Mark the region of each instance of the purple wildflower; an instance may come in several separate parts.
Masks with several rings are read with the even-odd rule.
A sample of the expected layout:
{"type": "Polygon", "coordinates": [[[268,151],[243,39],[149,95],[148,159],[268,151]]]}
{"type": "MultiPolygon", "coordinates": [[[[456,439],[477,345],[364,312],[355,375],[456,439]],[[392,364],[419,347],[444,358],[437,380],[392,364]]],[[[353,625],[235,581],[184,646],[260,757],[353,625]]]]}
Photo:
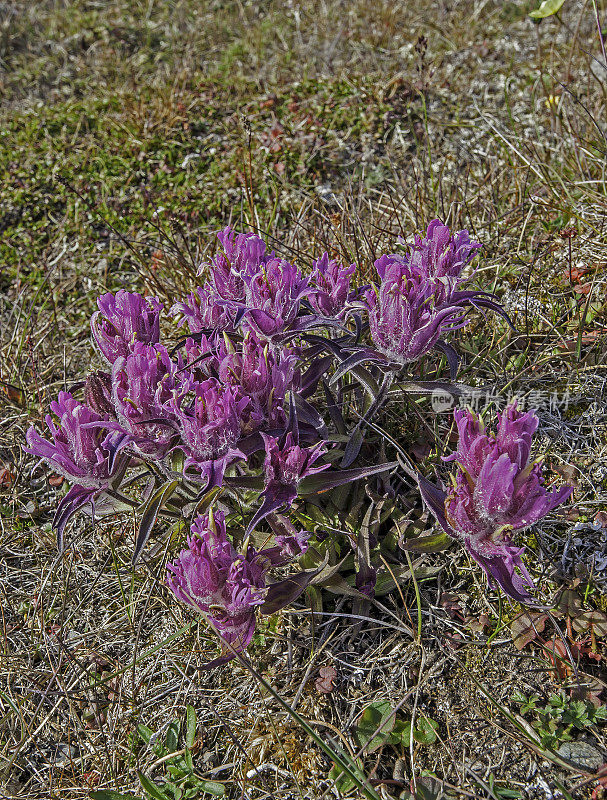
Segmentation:
{"type": "Polygon", "coordinates": [[[541,464],[529,460],[532,437],[538,426],[537,416],[533,412],[521,413],[514,401],[500,414],[497,434],[486,432],[482,421],[469,410],[455,410],[454,414],[459,434],[458,450],[445,460],[457,462],[459,468],[446,495],[424,481],[419,484],[424,498],[437,517],[446,533],[463,542],[469,553],[483,569],[490,580],[495,580],[511,598],[524,602],[531,599],[526,587],[533,587],[532,580],[521,560],[523,549],[512,545],[512,534],[535,523],[568,498],[572,490],[569,486],[548,493],[544,487],[541,464]]]}
{"type": "Polygon", "coordinates": [[[217,235],[223,249],[223,253],[218,254],[209,265],[209,281],[218,296],[224,300],[241,302],[245,300],[247,285],[253,277],[260,272],[265,264],[274,257],[274,253],[267,253],[264,241],[254,233],[242,233],[236,234],[232,228],[227,227],[217,235]]]}
{"type": "Polygon", "coordinates": [[[378,351],[395,363],[404,366],[437,345],[451,353],[440,337],[468,323],[461,309],[468,305],[490,308],[503,314],[501,307],[491,296],[483,292],[461,290],[460,285],[470,278],[462,277],[462,271],[472,259],[480,244],[471,240],[467,231],[460,231],[452,235],[447,226],[434,219],[428,226],[426,237],[417,236],[410,252],[404,255],[384,255],[374,263],[381,281],[378,291],[368,291],[365,296],[368,308],[371,336],[378,351]]]}
{"type": "Polygon", "coordinates": [[[290,507],[297,496],[299,483],[305,477],[326,469],[331,465],[327,464],[316,467],[311,466],[326,452],[326,445],[322,442],[310,448],[303,448],[296,444],[292,431],[278,439],[262,433],[266,452],[264,464],[265,480],[265,487],[259,496],[263,498],[263,503],[254,516],[249,525],[249,532],[267,515],[281,507],[290,507]]]}
{"type": "Polygon", "coordinates": [[[267,592],[265,581],[266,561],[257,558],[256,550],[250,547],[245,557],[237,553],[227,535],[224,514],[218,512],[198,517],[191,528],[192,535],[188,540],[188,545],[167,568],[167,584],[177,599],[204,614],[223,639],[237,652],[241,652],[251,641],[255,628],[255,609],[263,603],[267,592]]]}
{"type": "Polygon", "coordinates": [[[415,242],[411,249],[408,260],[413,268],[418,272],[434,282],[438,294],[437,303],[449,301],[451,292],[463,281],[462,272],[475,255],[481,244],[470,239],[467,229],[460,231],[452,235],[448,227],[435,218],[428,226],[425,238],[415,236],[415,242]]]}
{"type": "Polygon", "coordinates": [[[238,397],[231,386],[224,386],[216,379],[212,377],[200,382],[191,380],[184,386],[185,392],[173,406],[183,442],[180,446],[186,455],[185,470],[193,466],[201,475],[210,488],[221,484],[226,466],[233,460],[245,456],[236,446],[241,434],[240,419],[250,402],[248,397],[238,397]]]}
{"type": "Polygon", "coordinates": [[[57,508],[53,524],[57,531],[60,550],[62,547],[62,535],[65,525],[73,513],[82,506],[93,501],[102,492],[108,488],[111,479],[119,467],[118,453],[128,440],[122,432],[109,432],[104,427],[104,417],[75,399],[70,393],[60,392],[58,400],[51,403],[50,408],[59,420],[57,426],[50,414],[44,418],[53,441],[43,438],[32,426],[27,433],[27,452],[47,462],[50,467],[74,483],[57,508]]]}
{"type": "Polygon", "coordinates": [[[293,527],[291,532],[282,534],[275,533],[274,537],[276,544],[280,549],[283,557],[294,558],[306,552],[310,536],[309,532],[303,529],[296,529],[293,527]]]}
{"type": "Polygon", "coordinates": [[[378,292],[370,289],[366,294],[371,336],[376,349],[392,362],[403,366],[417,359],[437,344],[444,334],[465,324],[460,307],[448,304],[437,308],[434,282],[417,272],[406,262],[380,263],[389,257],[384,256],[376,262],[376,268],[382,279],[378,292]]]}
{"type": "Polygon", "coordinates": [[[226,336],[218,349],[218,377],[220,381],[232,387],[239,398],[246,397],[250,399],[250,404],[242,418],[243,433],[249,433],[263,426],[284,426],[286,421],[285,404],[286,393],[297,385],[298,377],[295,367],[297,355],[286,347],[274,348],[267,342],[261,341],[254,330],[248,329],[239,343],[235,346],[226,336]]]}
{"type": "Polygon", "coordinates": [[[125,357],[120,357],[115,361],[112,371],[112,398],[118,422],[126,432],[130,434],[134,448],[141,454],[153,459],[160,459],[164,457],[172,445],[176,434],[176,427],[174,417],[169,408],[169,402],[175,395],[178,385],[178,366],[171,360],[165,347],[161,345],[152,346],[136,343],[131,354],[125,357]]]}
{"type": "Polygon", "coordinates": [[[250,325],[261,336],[268,339],[282,332],[294,322],[299,310],[301,300],[311,293],[308,280],[302,276],[298,268],[283,259],[273,258],[264,265],[260,272],[254,275],[246,287],[245,307],[250,325]]]}
{"type": "Polygon", "coordinates": [[[179,325],[187,324],[191,333],[197,333],[205,331],[232,330],[234,325],[234,312],[229,305],[223,302],[206,286],[200,287],[186,297],[185,301],[174,304],[171,309],[171,314],[175,316],[181,314],[179,325]]]}
{"type": "Polygon", "coordinates": [[[156,298],[145,298],[138,294],[119,290],[116,295],[108,293],[99,297],[97,301],[98,309],[91,318],[91,328],[94,341],[104,357],[111,365],[119,357],[127,356],[133,349],[135,343],[154,344],[159,343],[159,322],[162,305],[156,298]]]}
{"type": "Polygon", "coordinates": [[[324,253],[314,264],[311,279],[311,284],[314,288],[314,292],[310,296],[309,300],[314,309],[321,315],[325,317],[334,317],[339,315],[344,309],[349,296],[351,278],[357,267],[353,264],[345,268],[334,260],[329,260],[328,254],[324,253]]]}

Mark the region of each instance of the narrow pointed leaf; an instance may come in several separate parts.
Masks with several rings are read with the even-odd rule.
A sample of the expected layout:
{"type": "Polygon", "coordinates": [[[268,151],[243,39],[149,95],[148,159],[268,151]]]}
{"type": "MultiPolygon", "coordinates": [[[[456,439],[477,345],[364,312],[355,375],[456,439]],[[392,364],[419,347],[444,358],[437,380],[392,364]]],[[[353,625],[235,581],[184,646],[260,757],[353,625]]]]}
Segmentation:
{"type": "Polygon", "coordinates": [[[450,376],[453,381],[456,377],[460,360],[460,358],[456,350],[449,344],[443,340],[438,340],[434,348],[440,351],[446,356],[450,371],[450,376]]]}
{"type": "Polygon", "coordinates": [[[386,362],[386,359],[380,354],[369,348],[363,348],[347,357],[337,368],[335,372],[331,377],[330,384],[336,383],[339,379],[359,365],[366,361],[370,361],[376,363],[386,362]]]}
{"type": "Polygon", "coordinates": [[[331,391],[327,382],[323,379],[323,387],[325,394],[327,409],[333,423],[338,433],[342,435],[346,435],[346,425],[342,413],[335,397],[331,391]]]}
{"type": "Polygon", "coordinates": [[[342,470],[328,470],[312,475],[306,477],[300,481],[298,492],[301,496],[321,493],[344,484],[390,470],[398,466],[398,462],[389,462],[380,465],[342,470]]]}
{"type": "Polygon", "coordinates": [[[168,800],[167,796],[150,779],[138,770],[137,774],[142,788],[154,800],[168,800]]]}
{"type": "Polygon", "coordinates": [[[404,551],[423,553],[435,553],[446,549],[451,545],[453,540],[444,532],[439,532],[434,534],[408,539],[401,539],[399,545],[404,551]]]}
{"type": "Polygon", "coordinates": [[[178,479],[162,485],[150,498],[145,505],[140,523],[134,551],[132,558],[132,563],[135,564],[139,557],[148,539],[159,513],[163,503],[173,494],[179,483],[178,479]]]}
{"type": "MultiPolygon", "coordinates": [[[[315,570],[303,571],[280,581],[274,583],[269,586],[265,601],[260,608],[261,613],[266,614],[271,614],[276,612],[293,602],[299,597],[311,582],[316,575],[323,569],[324,565],[321,565],[321,567],[315,570]]],[[[328,561],[328,553],[325,562],[328,561]]]]}
{"type": "Polygon", "coordinates": [[[68,492],[61,500],[56,510],[52,523],[57,535],[57,546],[59,553],[63,553],[64,547],[63,533],[68,520],[82,507],[91,501],[96,490],[75,485],[68,492]]]}
{"type": "Polygon", "coordinates": [[[316,389],[320,380],[333,362],[333,356],[325,356],[314,361],[302,377],[301,382],[300,397],[306,398],[312,395],[316,389]]]}
{"type": "Polygon", "coordinates": [[[446,493],[441,489],[429,481],[419,473],[417,479],[418,484],[422,498],[430,510],[436,518],[445,532],[456,538],[452,529],[446,519],[444,507],[446,497],[446,493]]]}
{"type": "Polygon", "coordinates": [[[188,704],[186,708],[186,729],[185,742],[187,747],[191,748],[194,744],[196,737],[196,712],[193,706],[188,704]]]}

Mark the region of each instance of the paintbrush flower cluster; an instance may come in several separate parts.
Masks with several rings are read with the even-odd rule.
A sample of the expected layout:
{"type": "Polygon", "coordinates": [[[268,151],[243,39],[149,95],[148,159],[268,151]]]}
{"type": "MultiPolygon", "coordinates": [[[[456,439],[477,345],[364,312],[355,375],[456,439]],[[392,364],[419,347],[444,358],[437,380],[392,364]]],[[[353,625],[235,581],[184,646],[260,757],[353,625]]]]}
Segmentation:
{"type": "MultiPolygon", "coordinates": [[[[257,612],[272,613],[297,598],[309,585],[335,571],[322,560],[321,536],[309,547],[316,528],[292,522],[311,518],[304,509],[314,507],[316,515],[336,488],[360,484],[397,502],[402,481],[397,462],[386,462],[378,443],[365,444],[372,418],[382,410],[393,382],[413,363],[434,350],[446,355],[453,375],[457,368],[457,353],[449,339],[468,322],[467,311],[478,307],[505,314],[493,295],[461,287],[471,278],[465,272],[480,246],[463,231],[453,234],[438,219],[402,253],[383,255],[375,263],[376,278],[370,286],[355,286],[356,267],[322,255],[308,272],[269,251],[261,237],[227,228],[218,234],[220,251],[198,270],[203,283],[166,311],[160,300],[123,290],[101,296],[91,320],[92,339],[106,366],[86,377],[81,400],[63,391],[46,418],[47,436],[30,427],[27,436],[28,450],[73,484],[58,505],[54,520],[61,549],[66,523],[79,508],[97,515],[133,507],[141,519],[133,559],[138,559],[159,517],[168,518],[178,532],[189,519],[191,532],[184,550],[169,564],[167,583],[175,597],[205,615],[222,640],[226,660],[251,642],[257,612]],[[313,567],[272,582],[270,571],[305,557],[313,567]],[[171,345],[160,334],[173,330],[171,345]]],[[[502,414],[496,435],[486,432],[481,421],[468,412],[455,411],[460,444],[451,458],[459,465],[448,493],[419,476],[421,494],[450,538],[462,541],[470,554],[511,597],[527,602],[530,578],[511,539],[515,532],[534,523],[565,500],[570,491],[545,492],[539,462],[529,461],[531,440],[538,419],[511,406],[502,414]]],[[[348,539],[354,551],[351,594],[366,598],[373,596],[377,572],[370,555],[378,537],[357,538],[348,539]]]]}

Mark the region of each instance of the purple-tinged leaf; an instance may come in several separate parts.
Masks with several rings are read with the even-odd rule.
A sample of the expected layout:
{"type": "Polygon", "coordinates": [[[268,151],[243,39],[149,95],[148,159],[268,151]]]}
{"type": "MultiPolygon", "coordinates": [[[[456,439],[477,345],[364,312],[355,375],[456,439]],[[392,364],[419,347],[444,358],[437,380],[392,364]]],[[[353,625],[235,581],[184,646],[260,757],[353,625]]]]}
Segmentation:
{"type": "Polygon", "coordinates": [[[344,454],[340,463],[340,469],[346,469],[354,462],[358,456],[362,447],[364,440],[364,435],[360,423],[353,429],[344,450],[344,454]]]}
{"type": "Polygon", "coordinates": [[[457,538],[455,533],[447,521],[445,513],[445,505],[446,493],[423,476],[418,473],[417,480],[421,496],[427,506],[439,522],[444,531],[454,538],[457,538]]]}
{"type": "Polygon", "coordinates": [[[266,486],[264,492],[265,496],[262,504],[251,520],[247,529],[247,536],[266,516],[284,506],[290,506],[297,496],[297,489],[295,485],[287,485],[279,483],[276,481],[270,481],[266,486]]]}
{"type": "Polygon", "coordinates": [[[379,465],[343,470],[329,470],[306,477],[300,481],[298,494],[304,496],[318,494],[359,479],[371,477],[376,474],[388,471],[398,466],[398,462],[390,462],[379,465]]]}
{"type": "Polygon", "coordinates": [[[443,340],[439,338],[434,347],[445,355],[449,366],[450,376],[453,381],[456,378],[460,360],[460,357],[455,348],[443,340]]]}
{"type": "Polygon", "coordinates": [[[152,495],[145,505],[139,527],[132,559],[132,564],[136,563],[148,539],[163,504],[175,491],[179,484],[179,480],[174,480],[163,485],[152,495]]]}
{"type": "Polygon", "coordinates": [[[315,391],[320,380],[333,362],[333,356],[325,356],[315,360],[301,378],[301,387],[298,395],[303,398],[310,397],[315,391]]]}
{"type": "Polygon", "coordinates": [[[268,586],[268,590],[265,601],[260,608],[261,613],[266,614],[271,614],[275,613],[296,600],[303,592],[323,567],[318,568],[320,569],[299,572],[283,580],[273,583],[268,586]]]}
{"type": "Polygon", "coordinates": [[[262,476],[242,475],[232,476],[224,477],[224,485],[231,488],[260,491],[264,488],[264,480],[262,476]]]}
{"type": "Polygon", "coordinates": [[[346,431],[346,425],[339,406],[335,397],[331,391],[327,382],[323,379],[323,389],[325,394],[327,410],[336,429],[339,434],[345,435],[346,431]]]}
{"type": "Polygon", "coordinates": [[[366,361],[374,363],[387,363],[387,359],[382,355],[376,351],[369,348],[362,348],[349,356],[339,365],[329,381],[330,384],[334,384],[342,377],[359,365],[366,361]]]}
{"type": "Polygon", "coordinates": [[[68,521],[80,508],[93,500],[96,490],[92,488],[74,485],[62,499],[57,508],[53,520],[52,526],[56,530],[57,540],[57,547],[60,554],[64,551],[64,547],[63,532],[68,521]]]}
{"type": "Polygon", "coordinates": [[[298,394],[294,394],[298,421],[313,428],[317,433],[319,438],[324,439],[328,438],[328,431],[323,419],[317,410],[309,403],[298,394]]]}

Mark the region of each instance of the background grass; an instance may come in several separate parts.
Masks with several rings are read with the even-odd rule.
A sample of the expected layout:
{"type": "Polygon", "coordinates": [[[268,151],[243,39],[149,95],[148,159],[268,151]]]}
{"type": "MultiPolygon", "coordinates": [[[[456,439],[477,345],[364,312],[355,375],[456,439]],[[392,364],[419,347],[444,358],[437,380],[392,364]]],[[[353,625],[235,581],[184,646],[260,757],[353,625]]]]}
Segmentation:
{"type": "MultiPolygon", "coordinates": [[[[558,406],[540,409],[542,442],[554,477],[575,482],[576,494],[567,522],[545,523],[529,541],[530,566],[547,598],[558,586],[575,587],[589,609],[605,609],[605,521],[600,517],[607,493],[605,157],[605,72],[592,2],[566,2],[559,17],[533,26],[526,14],[536,3],[420,0],[416,2],[163,2],[51,1],[0,5],[0,389],[0,491],[2,622],[0,669],[0,774],[7,797],[80,797],[99,787],[138,791],[137,768],[161,783],[166,773],[152,747],[137,736],[137,723],[161,732],[192,703],[200,720],[193,752],[198,772],[224,782],[229,797],[320,797],[332,792],[328,760],[246,669],[236,663],[207,675],[197,669],[215,650],[204,624],[157,647],[192,619],[170,601],[159,581],[163,540],[134,574],[129,566],[134,523],[120,519],[71,529],[72,550],[58,560],[48,522],[61,490],[20,451],[27,425],[40,420],[57,392],[82,377],[94,358],[87,323],[98,293],[123,287],[157,292],[168,302],[191,285],[197,264],[214,246],[212,232],[228,224],[260,231],[282,254],[306,264],[325,249],[357,263],[362,278],[399,234],[409,238],[435,216],[471,231],[484,245],[477,282],[496,291],[517,323],[515,334],[494,318],[478,317],[460,338],[463,382],[515,392],[532,404],[557,392],[558,406]]],[[[424,769],[437,774],[456,797],[499,797],[504,788],[542,799],[559,790],[589,797],[595,768],[545,761],[528,725],[534,714],[514,719],[513,691],[547,695],[563,686],[593,686],[604,701],[603,639],[597,626],[594,661],[566,639],[567,610],[547,624],[569,666],[557,671],[537,642],[518,652],[509,626],[521,610],[500,602],[460,552],[427,558],[441,572],[420,584],[423,640],[416,642],[416,594],[410,584],[373,610],[373,620],[352,620],[351,607],[339,599],[313,618],[302,609],[268,621],[249,653],[258,671],[324,736],[355,752],[355,722],[369,701],[388,698],[409,718],[426,714],[439,723],[439,738],[433,745],[386,746],[363,760],[364,772],[395,798],[424,769]],[[334,692],[324,695],[315,688],[319,668],[330,665],[337,670],[334,692]],[[492,686],[489,700],[476,682],[492,686]]],[[[415,447],[428,427],[444,441],[450,425],[420,401],[421,424],[402,421],[402,406],[390,407],[404,447],[415,447]]],[[[605,751],[601,728],[584,730],[600,760],[605,751]]]]}

